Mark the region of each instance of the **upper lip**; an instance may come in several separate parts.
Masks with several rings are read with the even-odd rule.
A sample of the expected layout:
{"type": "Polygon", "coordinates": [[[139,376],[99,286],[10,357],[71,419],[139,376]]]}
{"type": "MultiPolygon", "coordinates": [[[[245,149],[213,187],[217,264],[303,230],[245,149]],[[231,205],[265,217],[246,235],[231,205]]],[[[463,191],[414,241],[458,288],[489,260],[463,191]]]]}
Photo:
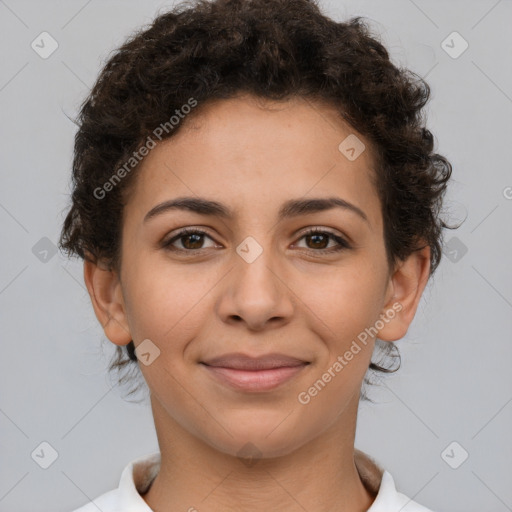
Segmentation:
{"type": "Polygon", "coordinates": [[[245,370],[261,370],[285,367],[293,367],[305,364],[309,364],[309,362],[293,357],[282,354],[272,353],[257,357],[253,357],[239,353],[230,353],[203,361],[201,363],[211,366],[245,370]]]}

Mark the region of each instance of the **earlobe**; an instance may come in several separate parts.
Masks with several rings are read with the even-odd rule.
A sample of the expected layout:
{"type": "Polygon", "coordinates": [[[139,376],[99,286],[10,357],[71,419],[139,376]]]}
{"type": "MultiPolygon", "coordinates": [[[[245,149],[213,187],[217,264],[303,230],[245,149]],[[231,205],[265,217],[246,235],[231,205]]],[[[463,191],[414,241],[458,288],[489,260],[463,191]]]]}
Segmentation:
{"type": "Polygon", "coordinates": [[[102,268],[99,264],[84,260],[84,279],[97,319],[101,324],[108,339],[116,345],[127,345],[132,339],[129,329],[122,295],[119,277],[115,271],[102,268]]]}
{"type": "Polygon", "coordinates": [[[398,265],[390,279],[389,288],[391,297],[386,303],[383,312],[389,319],[383,328],[379,330],[377,337],[385,341],[395,341],[401,339],[406,333],[414,317],[422,295],[428,281],[430,269],[430,247],[427,245],[411,254],[398,265]]]}

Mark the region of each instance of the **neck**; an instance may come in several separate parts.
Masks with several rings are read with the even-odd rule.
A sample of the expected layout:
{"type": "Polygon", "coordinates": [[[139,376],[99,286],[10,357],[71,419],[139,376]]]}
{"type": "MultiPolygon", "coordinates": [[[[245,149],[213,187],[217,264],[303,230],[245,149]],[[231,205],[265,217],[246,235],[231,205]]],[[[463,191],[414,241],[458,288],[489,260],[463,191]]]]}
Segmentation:
{"type": "Polygon", "coordinates": [[[329,511],[366,512],[376,497],[363,483],[354,460],[354,438],[358,401],[351,405],[352,411],[345,410],[342,417],[319,436],[289,454],[272,458],[241,459],[215,449],[183,428],[165,413],[160,403],[152,397],[152,404],[161,455],[160,469],[149,490],[143,498],[153,511],[178,510],[205,512],[238,512],[246,510],[253,512],[267,512],[274,509],[283,512],[325,512],[329,511]]]}

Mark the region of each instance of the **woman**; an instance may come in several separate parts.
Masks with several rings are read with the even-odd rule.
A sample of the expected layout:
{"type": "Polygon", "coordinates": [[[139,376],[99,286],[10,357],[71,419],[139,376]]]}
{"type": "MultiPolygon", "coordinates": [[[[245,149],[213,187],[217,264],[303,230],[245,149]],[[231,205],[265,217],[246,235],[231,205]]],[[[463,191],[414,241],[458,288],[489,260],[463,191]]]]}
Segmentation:
{"type": "Polygon", "coordinates": [[[138,366],[149,390],[160,451],[131,462],[124,470],[119,487],[80,508],[78,512],[123,510],[260,511],[429,512],[397,490],[391,475],[354,446],[358,406],[367,372],[394,371],[371,360],[377,342],[393,357],[394,343],[406,334],[428,280],[440,262],[442,222],[438,215],[451,170],[450,162],[433,151],[433,136],[423,125],[422,110],[429,97],[428,85],[409,71],[395,68],[384,49],[358,17],[342,24],[325,17],[314,2],[306,0],[199,1],[159,15],[150,27],[133,35],[108,61],[81,110],[75,143],[73,203],[63,226],[61,248],[84,259],[84,277],[97,318],[118,351],[110,369],[138,366]]]}

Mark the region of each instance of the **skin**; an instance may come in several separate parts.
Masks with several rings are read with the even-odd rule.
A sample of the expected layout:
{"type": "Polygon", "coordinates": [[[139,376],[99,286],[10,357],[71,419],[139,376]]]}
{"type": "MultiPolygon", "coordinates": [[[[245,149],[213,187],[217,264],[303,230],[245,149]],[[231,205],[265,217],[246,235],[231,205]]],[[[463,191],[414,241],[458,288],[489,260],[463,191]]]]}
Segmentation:
{"type": "Polygon", "coordinates": [[[150,365],[139,364],[151,393],[151,403],[162,459],[161,470],[144,499],[153,510],[241,511],[367,511],[374,499],[361,482],[354,461],[354,441],[360,389],[373,351],[375,338],[371,338],[352,359],[306,406],[298,402],[299,393],[308,390],[365,329],[399,302],[402,308],[376,335],[389,342],[405,336],[428,279],[430,252],[428,245],[391,269],[386,258],[381,207],[372,178],[374,161],[369,141],[345,123],[331,107],[302,98],[281,102],[259,102],[249,95],[202,105],[203,109],[185,121],[181,132],[157,145],[141,163],[134,188],[125,207],[122,234],[122,263],[120,272],[110,271],[100,263],[84,263],[84,277],[96,314],[109,340],[118,346],[150,339],[161,353],[150,365]],[[254,393],[234,390],[215,380],[199,361],[231,352],[241,352],[252,355],[279,352],[311,362],[299,374],[273,391],[254,393]],[[181,196],[197,196],[218,201],[233,209],[236,215],[230,220],[183,210],[169,210],[144,222],[145,215],[158,203],[181,196]],[[364,211],[367,221],[348,209],[336,208],[277,221],[277,211],[287,199],[340,197],[364,211]],[[317,240],[302,234],[313,226],[349,240],[350,248],[324,255],[318,249],[337,247],[336,240],[324,236],[317,240]],[[350,134],[355,134],[367,147],[355,161],[349,161],[337,146],[350,134]],[[235,249],[250,235],[264,251],[250,264],[235,249]],[[185,226],[207,231],[203,238],[177,238],[172,245],[182,253],[161,247],[185,226]],[[251,466],[236,455],[247,442],[256,447],[259,455],[251,466]]]}

